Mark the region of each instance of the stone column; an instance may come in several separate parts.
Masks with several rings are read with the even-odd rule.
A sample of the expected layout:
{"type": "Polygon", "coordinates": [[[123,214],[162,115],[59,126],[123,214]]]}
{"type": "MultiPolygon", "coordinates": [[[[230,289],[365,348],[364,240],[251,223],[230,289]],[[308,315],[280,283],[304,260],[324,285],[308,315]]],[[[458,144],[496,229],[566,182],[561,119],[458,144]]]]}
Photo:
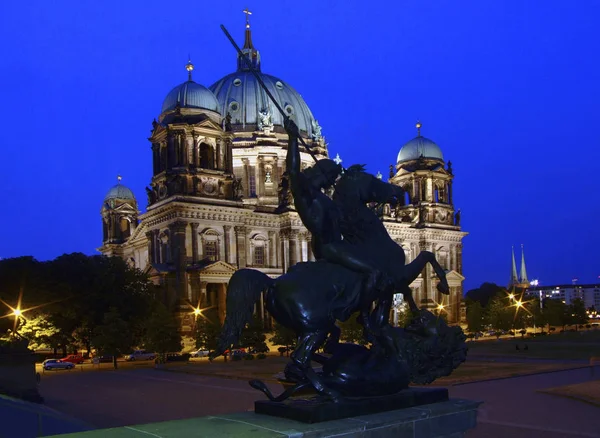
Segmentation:
{"type": "Polygon", "coordinates": [[[198,262],[198,230],[199,224],[197,223],[191,223],[191,233],[192,257],[192,261],[194,264],[198,262]]]}
{"type": "Polygon", "coordinates": [[[226,284],[222,283],[218,285],[218,311],[220,324],[223,325],[226,315],[226,284]]]}
{"type": "Polygon", "coordinates": [[[282,266],[284,274],[289,269],[290,265],[290,239],[289,241],[290,234],[290,230],[282,230],[280,233],[281,250],[282,266]]]}
{"type": "Polygon", "coordinates": [[[199,165],[198,143],[198,139],[199,137],[197,133],[193,132],[190,137],[192,138],[191,145],[191,151],[192,159],[191,163],[193,167],[198,167],[199,165]]]}
{"type": "Polygon", "coordinates": [[[458,244],[456,247],[456,269],[458,273],[462,275],[462,244],[458,244]]]}
{"type": "Polygon", "coordinates": [[[310,261],[314,261],[316,260],[313,252],[312,243],[312,234],[309,232],[307,232],[306,235],[307,246],[307,250],[308,260],[310,261]]]}
{"type": "Polygon", "coordinates": [[[160,171],[160,144],[156,143],[152,143],[153,161],[153,174],[155,175],[159,173],[160,171]]]}
{"type": "Polygon", "coordinates": [[[147,239],[148,251],[148,263],[150,264],[155,263],[154,256],[154,241],[153,236],[154,238],[154,233],[151,231],[149,231],[145,233],[147,239]]]}
{"type": "Polygon", "coordinates": [[[153,240],[152,238],[153,246],[153,259],[154,259],[156,263],[163,263],[160,256],[159,232],[159,230],[154,230],[153,233],[153,240]]]}
{"type": "Polygon", "coordinates": [[[277,249],[276,242],[276,233],[273,231],[268,231],[268,235],[269,255],[269,260],[267,265],[270,267],[277,267],[276,264],[276,247],[277,249]]]}
{"type": "Polygon", "coordinates": [[[224,230],[224,261],[228,263],[230,263],[230,244],[231,246],[230,239],[232,226],[230,225],[225,225],[223,226],[224,230]]]}
{"type": "Polygon", "coordinates": [[[180,221],[170,224],[170,231],[172,254],[173,260],[177,270],[177,289],[179,298],[182,298],[186,296],[186,268],[187,262],[186,257],[185,238],[185,234],[187,223],[180,221]]]}
{"type": "Polygon", "coordinates": [[[246,157],[242,159],[243,173],[243,178],[242,182],[243,186],[243,190],[245,198],[250,198],[250,184],[249,186],[250,176],[249,161],[246,157]]]}
{"type": "Polygon", "coordinates": [[[235,226],[234,230],[236,237],[236,247],[237,265],[239,269],[246,267],[247,263],[246,250],[246,231],[245,226],[235,226]]]}
{"type": "Polygon", "coordinates": [[[264,156],[258,156],[258,159],[256,173],[257,173],[256,180],[256,191],[257,197],[264,196],[265,192],[265,185],[264,181],[265,177],[265,172],[264,167],[265,169],[264,156]]]}
{"type": "MultiPolygon", "coordinates": [[[[276,155],[273,159],[273,161],[272,166],[273,164],[272,172],[272,176],[271,178],[274,184],[273,184],[276,190],[278,184],[280,180],[280,174],[278,166],[278,158],[276,155]]],[[[277,194],[277,192],[275,189],[275,194],[277,194]]]]}
{"type": "Polygon", "coordinates": [[[450,181],[447,184],[448,198],[448,202],[451,206],[453,204],[452,187],[452,181],[450,181]]]}
{"type": "Polygon", "coordinates": [[[297,230],[291,230],[290,234],[289,243],[289,259],[290,267],[301,261],[301,257],[298,232],[297,230]]]}
{"type": "Polygon", "coordinates": [[[198,305],[202,308],[208,307],[207,286],[207,282],[203,281],[200,281],[200,288],[198,300],[198,305]]]}

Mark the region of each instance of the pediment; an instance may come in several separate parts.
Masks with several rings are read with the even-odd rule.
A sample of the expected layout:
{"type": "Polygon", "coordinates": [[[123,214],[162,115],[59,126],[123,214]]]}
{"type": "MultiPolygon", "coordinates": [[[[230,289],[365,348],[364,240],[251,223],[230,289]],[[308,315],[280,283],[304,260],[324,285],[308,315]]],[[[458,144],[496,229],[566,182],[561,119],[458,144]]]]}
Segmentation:
{"type": "Polygon", "coordinates": [[[466,278],[465,277],[461,275],[461,274],[454,270],[448,270],[450,271],[446,271],[446,278],[449,279],[457,280],[462,281],[466,278]]]}
{"type": "Polygon", "coordinates": [[[208,118],[194,125],[196,127],[201,127],[208,128],[220,131],[222,131],[222,127],[210,118],[208,118]]]}
{"type": "Polygon", "coordinates": [[[237,269],[236,267],[226,262],[222,261],[217,261],[201,269],[199,273],[206,275],[225,275],[229,276],[233,274],[237,269]]]}

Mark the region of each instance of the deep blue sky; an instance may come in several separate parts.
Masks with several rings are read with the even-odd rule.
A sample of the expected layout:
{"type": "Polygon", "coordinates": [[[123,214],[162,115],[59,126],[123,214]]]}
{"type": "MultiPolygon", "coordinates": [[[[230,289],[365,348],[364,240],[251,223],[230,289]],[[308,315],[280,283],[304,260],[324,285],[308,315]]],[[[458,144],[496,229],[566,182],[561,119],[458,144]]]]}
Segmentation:
{"type": "Polygon", "coordinates": [[[598,104],[600,96],[597,23],[600,17],[600,3],[595,0],[561,1],[438,1],[406,0],[382,2],[322,1],[136,2],[1,2],[0,7],[0,59],[2,135],[0,139],[1,165],[0,258],[31,254],[43,261],[74,250],[92,254],[101,243],[100,207],[104,196],[120,172],[143,206],[151,174],[150,129],[168,90],[186,79],[185,65],[189,52],[196,67],[193,79],[207,86],[235,69],[235,53],[218,27],[223,22],[241,44],[246,5],[252,10],[253,39],[262,56],[263,71],[281,77],[300,92],[322,126],[333,156],[339,152],[346,164],[367,162],[369,171],[386,173],[402,145],[414,136],[416,118],[423,120],[423,134],[437,142],[455,169],[455,205],[462,209],[462,227],[471,234],[464,239],[465,291],[487,280],[506,284],[509,275],[511,245],[525,244],[529,275],[545,284],[570,281],[575,275],[582,282],[594,282],[600,274],[597,252],[600,245],[597,226],[600,216],[597,169],[600,153],[598,104]]]}

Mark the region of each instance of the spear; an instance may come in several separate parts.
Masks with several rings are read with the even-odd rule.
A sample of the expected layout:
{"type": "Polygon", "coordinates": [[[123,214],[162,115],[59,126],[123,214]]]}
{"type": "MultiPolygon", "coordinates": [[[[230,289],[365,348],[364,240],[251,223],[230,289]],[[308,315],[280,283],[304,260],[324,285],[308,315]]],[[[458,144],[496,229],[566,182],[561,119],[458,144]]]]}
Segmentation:
{"type": "MultiPolygon", "coordinates": [[[[289,119],[289,118],[284,111],[275,98],[266,86],[264,82],[258,73],[253,67],[248,57],[244,54],[228,31],[227,30],[224,25],[220,25],[220,27],[236,50],[238,54],[243,60],[249,70],[254,76],[262,88],[278,110],[281,114],[285,121],[289,119]]],[[[319,161],[316,157],[315,154],[304,141],[302,137],[298,135],[299,140],[312,157],[317,165],[319,167],[319,161]]],[[[323,172],[320,166],[319,169],[323,172]]]]}

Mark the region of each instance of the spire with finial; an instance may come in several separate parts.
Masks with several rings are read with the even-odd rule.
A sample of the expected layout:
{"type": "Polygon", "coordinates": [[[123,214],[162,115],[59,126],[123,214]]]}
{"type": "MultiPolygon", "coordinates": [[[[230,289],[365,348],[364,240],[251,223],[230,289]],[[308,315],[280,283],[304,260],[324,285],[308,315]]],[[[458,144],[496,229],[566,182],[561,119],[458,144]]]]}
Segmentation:
{"type": "Polygon", "coordinates": [[[526,269],[524,253],[524,246],[525,245],[521,244],[522,254],[521,266],[520,277],[520,283],[524,285],[527,284],[528,286],[529,282],[529,281],[527,277],[527,273],[526,269]]]}
{"type": "Polygon", "coordinates": [[[418,120],[415,126],[416,126],[417,130],[417,136],[420,137],[421,135],[421,131],[422,123],[418,120]]]}
{"type": "Polygon", "coordinates": [[[118,183],[119,185],[122,179],[122,177],[119,173],[117,176],[118,183]]]}
{"type": "Polygon", "coordinates": [[[514,250],[514,245],[512,248],[512,269],[510,281],[508,286],[510,290],[511,289],[519,284],[519,280],[517,274],[516,264],[514,250]]]}
{"type": "MultiPolygon", "coordinates": [[[[252,13],[247,7],[243,11],[246,17],[245,34],[245,38],[244,45],[241,51],[249,59],[252,66],[254,70],[260,71],[260,55],[253,45],[249,18],[252,13]]],[[[246,62],[238,56],[238,71],[247,71],[248,69],[246,62]]]]}
{"type": "Polygon", "coordinates": [[[192,81],[192,71],[194,70],[194,66],[189,55],[188,56],[188,61],[185,67],[188,72],[188,81],[192,81]]]}

